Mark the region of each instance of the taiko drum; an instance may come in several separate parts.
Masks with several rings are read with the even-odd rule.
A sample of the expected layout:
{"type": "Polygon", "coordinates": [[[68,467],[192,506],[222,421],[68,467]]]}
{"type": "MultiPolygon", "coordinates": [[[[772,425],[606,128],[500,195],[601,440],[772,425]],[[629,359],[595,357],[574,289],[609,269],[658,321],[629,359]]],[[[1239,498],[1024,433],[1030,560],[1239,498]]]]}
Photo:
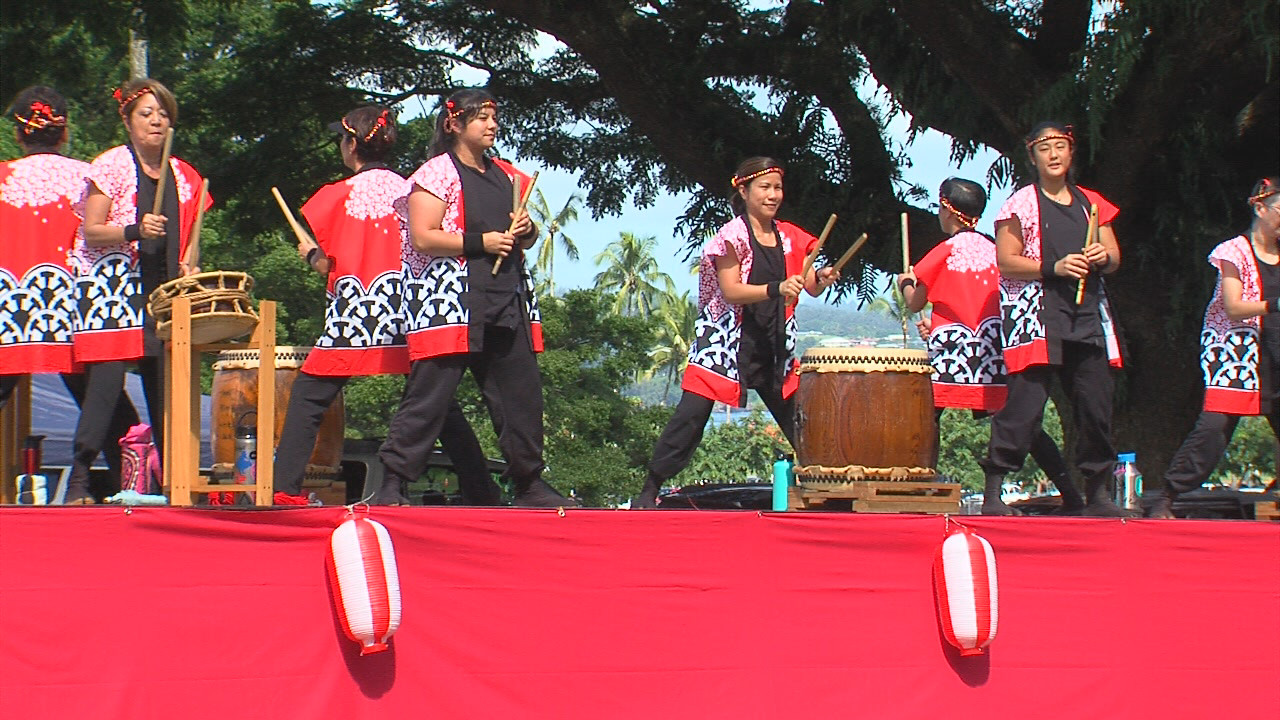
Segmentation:
{"type": "MultiPolygon", "coordinates": [[[[256,412],[258,395],[258,374],[260,358],[257,348],[220,352],[213,366],[212,402],[214,474],[230,474],[235,461],[235,429],[247,412],[256,412]]],[[[331,478],[340,475],[344,429],[344,398],[340,392],[323,416],[314,448],[306,469],[306,477],[331,478]]],[[[283,428],[293,384],[309,352],[310,347],[277,346],[275,360],[275,437],[278,444],[283,428]]],[[[254,416],[249,416],[247,424],[253,424],[254,416]]]]}
{"type": "Polygon", "coordinates": [[[917,477],[933,477],[937,453],[937,442],[929,360],[924,350],[860,348],[813,348],[805,352],[801,361],[796,407],[797,465],[830,468],[862,467],[875,474],[917,477]]]}

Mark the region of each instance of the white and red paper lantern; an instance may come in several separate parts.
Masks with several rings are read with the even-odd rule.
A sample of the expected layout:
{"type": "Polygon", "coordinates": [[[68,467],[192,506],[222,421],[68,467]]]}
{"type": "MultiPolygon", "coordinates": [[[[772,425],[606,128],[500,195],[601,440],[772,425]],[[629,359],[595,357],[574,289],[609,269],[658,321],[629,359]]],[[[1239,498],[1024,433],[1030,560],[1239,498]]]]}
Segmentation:
{"type": "Polygon", "coordinates": [[[980,655],[996,636],[998,624],[998,598],[996,565],[994,553],[989,542],[964,527],[953,532],[946,538],[937,552],[934,564],[934,583],[940,621],[944,637],[965,656],[980,655]]]}
{"type": "Polygon", "coordinates": [[[361,645],[361,655],[387,650],[387,644],[401,622],[401,599],[394,549],[388,532],[383,525],[366,517],[352,517],[341,524],[331,535],[328,563],[333,597],[345,634],[361,645]]]}

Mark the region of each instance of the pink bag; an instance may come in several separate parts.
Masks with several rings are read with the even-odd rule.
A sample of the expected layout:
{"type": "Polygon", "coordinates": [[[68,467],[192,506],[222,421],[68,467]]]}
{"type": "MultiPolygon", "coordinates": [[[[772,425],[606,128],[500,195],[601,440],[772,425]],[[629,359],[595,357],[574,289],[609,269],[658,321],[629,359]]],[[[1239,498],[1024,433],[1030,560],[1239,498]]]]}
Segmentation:
{"type": "Polygon", "coordinates": [[[121,452],[121,491],[132,490],[142,495],[161,494],[162,471],[157,448],[153,442],[151,425],[140,423],[131,427],[119,441],[121,452]]]}

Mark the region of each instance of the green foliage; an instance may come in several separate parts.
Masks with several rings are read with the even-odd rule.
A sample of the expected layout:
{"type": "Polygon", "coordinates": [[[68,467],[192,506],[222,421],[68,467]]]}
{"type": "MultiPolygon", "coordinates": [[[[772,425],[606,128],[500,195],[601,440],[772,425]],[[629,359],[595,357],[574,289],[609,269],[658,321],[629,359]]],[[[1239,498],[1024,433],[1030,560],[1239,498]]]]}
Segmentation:
{"type": "MultiPolygon", "coordinates": [[[[985,456],[990,435],[990,418],[975,419],[969,410],[948,409],[943,413],[940,425],[940,453],[938,468],[940,474],[949,476],[962,484],[966,491],[981,492],[984,482],[984,474],[977,461],[985,456]]],[[[1007,477],[1005,481],[1029,487],[1043,474],[1029,455],[1022,469],[1007,477]]],[[[1061,448],[1063,434],[1061,422],[1055,405],[1050,403],[1046,408],[1043,424],[1046,431],[1061,448]]]]}
{"type": "Polygon", "coordinates": [[[758,411],[753,411],[747,419],[717,424],[707,430],[689,465],[674,481],[678,486],[708,482],[745,482],[748,478],[771,479],[772,465],[779,456],[793,452],[789,444],[772,418],[758,411]]]}
{"type": "Polygon", "coordinates": [[[380,375],[353,378],[344,388],[345,416],[345,434],[347,438],[360,439],[381,439],[386,437],[390,419],[399,405],[405,382],[404,375],[380,375]]]}
{"type": "Polygon", "coordinates": [[[1276,477],[1276,464],[1277,444],[1268,422],[1262,417],[1246,417],[1241,420],[1221,461],[1209,481],[1233,485],[1246,481],[1252,484],[1265,484],[1276,477]]]}

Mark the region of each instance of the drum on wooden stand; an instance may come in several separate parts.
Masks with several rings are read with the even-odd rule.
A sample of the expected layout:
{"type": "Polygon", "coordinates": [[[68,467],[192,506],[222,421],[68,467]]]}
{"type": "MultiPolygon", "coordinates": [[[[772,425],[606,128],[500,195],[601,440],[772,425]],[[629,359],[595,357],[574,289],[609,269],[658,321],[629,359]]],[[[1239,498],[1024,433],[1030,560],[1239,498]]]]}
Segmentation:
{"type": "MultiPolygon", "coordinates": [[[[236,425],[245,413],[257,412],[257,377],[260,359],[258,349],[246,349],[220,352],[213,366],[212,403],[214,477],[225,478],[232,477],[236,457],[235,440],[236,425]]],[[[324,415],[305,473],[306,478],[324,481],[340,476],[344,431],[344,397],[339,393],[324,415]]],[[[277,346],[275,361],[275,436],[277,440],[281,437],[293,384],[310,351],[311,347],[277,346]]]]}
{"type": "Polygon", "coordinates": [[[924,350],[871,348],[818,348],[807,350],[802,357],[796,403],[797,477],[802,478],[866,480],[909,480],[934,478],[938,439],[934,415],[929,358],[924,350]]]}
{"type": "Polygon", "coordinates": [[[191,340],[197,345],[214,343],[242,336],[254,329],[258,322],[258,316],[250,301],[249,292],[253,286],[253,278],[244,272],[213,271],[179,277],[162,285],[150,294],[148,309],[155,321],[157,337],[162,340],[170,339],[172,306],[175,297],[185,297],[191,300],[191,340]]]}

